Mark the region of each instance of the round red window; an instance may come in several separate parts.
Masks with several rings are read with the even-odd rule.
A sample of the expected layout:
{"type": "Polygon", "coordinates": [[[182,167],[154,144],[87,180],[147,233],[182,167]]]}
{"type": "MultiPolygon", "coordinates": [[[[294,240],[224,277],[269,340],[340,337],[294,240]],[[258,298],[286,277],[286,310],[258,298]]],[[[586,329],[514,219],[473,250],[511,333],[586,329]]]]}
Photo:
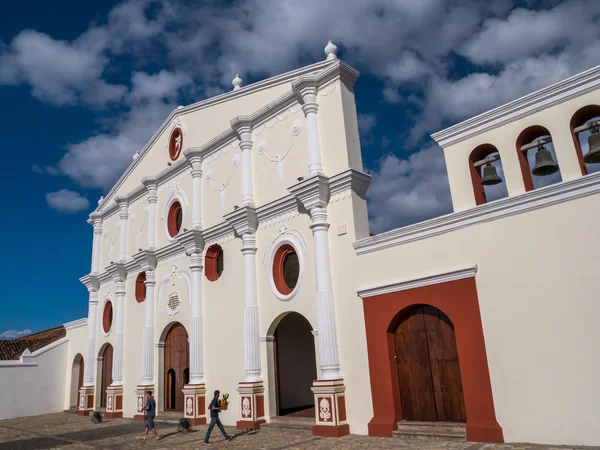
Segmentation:
{"type": "Polygon", "coordinates": [[[216,281],[221,275],[223,271],[223,250],[219,245],[215,244],[208,248],[205,259],[205,275],[209,281],[216,281]]]}
{"type": "Polygon", "coordinates": [[[293,291],[297,284],[300,271],[298,255],[293,247],[288,244],[284,244],[279,248],[275,254],[273,266],[273,279],[276,287],[279,292],[284,295],[289,295],[293,291]]]}
{"type": "Polygon", "coordinates": [[[181,128],[175,128],[171,134],[169,142],[169,154],[172,161],[176,160],[179,156],[183,147],[183,134],[181,128]]]}
{"type": "Polygon", "coordinates": [[[146,296],[146,287],[145,283],[146,279],[146,275],[145,272],[141,272],[137,277],[136,279],[135,292],[135,297],[137,302],[140,303],[144,301],[146,296]]]}
{"type": "Polygon", "coordinates": [[[103,328],[104,332],[107,333],[110,331],[112,325],[113,315],[113,311],[112,304],[109,300],[105,304],[103,314],[103,322],[102,320],[103,328]]]}
{"type": "Polygon", "coordinates": [[[171,206],[169,210],[167,224],[168,232],[171,237],[175,237],[180,232],[182,224],[183,214],[181,204],[176,200],[171,206]]]}

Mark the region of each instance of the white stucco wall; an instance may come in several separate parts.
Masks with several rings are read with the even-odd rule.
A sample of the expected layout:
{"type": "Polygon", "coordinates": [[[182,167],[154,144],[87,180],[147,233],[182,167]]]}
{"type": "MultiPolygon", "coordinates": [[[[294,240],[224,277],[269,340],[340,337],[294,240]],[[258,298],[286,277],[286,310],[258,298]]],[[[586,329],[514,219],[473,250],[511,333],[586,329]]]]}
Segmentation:
{"type": "Polygon", "coordinates": [[[28,416],[59,412],[64,410],[65,390],[65,379],[67,375],[67,362],[69,338],[63,338],[54,343],[35,352],[30,356],[23,358],[24,363],[17,361],[0,361],[0,420],[28,416]]]}

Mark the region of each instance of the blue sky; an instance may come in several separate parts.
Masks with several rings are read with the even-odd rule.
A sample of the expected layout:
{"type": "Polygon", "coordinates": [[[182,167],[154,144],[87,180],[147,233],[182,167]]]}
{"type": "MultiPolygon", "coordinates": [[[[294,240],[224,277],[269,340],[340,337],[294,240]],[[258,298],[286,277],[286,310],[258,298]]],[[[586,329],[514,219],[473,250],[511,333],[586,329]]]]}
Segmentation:
{"type": "Polygon", "coordinates": [[[329,38],[339,46],[339,56],[361,71],[356,96],[365,166],[374,172],[369,195],[371,229],[376,233],[452,211],[443,156],[428,134],[600,63],[600,2],[592,0],[493,1],[465,0],[355,0],[335,1],[242,0],[220,1],[136,0],[91,2],[64,0],[60,2],[7,2],[0,18],[0,132],[5,156],[5,188],[0,195],[7,212],[0,224],[6,257],[1,273],[4,297],[0,336],[10,337],[26,330],[39,331],[87,315],[87,292],[77,279],[89,271],[92,230],[85,220],[100,196],[106,192],[172,109],[230,90],[234,73],[240,73],[246,84],[323,59],[323,47],[329,38]]]}

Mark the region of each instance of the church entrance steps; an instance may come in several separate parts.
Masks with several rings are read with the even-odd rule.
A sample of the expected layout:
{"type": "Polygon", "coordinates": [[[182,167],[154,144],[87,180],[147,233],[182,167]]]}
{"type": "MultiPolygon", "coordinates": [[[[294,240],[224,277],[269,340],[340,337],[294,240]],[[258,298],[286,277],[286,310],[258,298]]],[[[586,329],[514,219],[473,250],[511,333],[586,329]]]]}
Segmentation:
{"type": "Polygon", "coordinates": [[[464,423],[450,422],[420,422],[404,421],[398,423],[398,429],[393,432],[393,437],[408,440],[424,440],[447,441],[466,441],[466,426],[464,423]]]}
{"type": "Polygon", "coordinates": [[[77,406],[73,406],[69,409],[63,410],[64,413],[69,413],[76,414],[78,410],[78,408],[77,406]]]}
{"type": "Polygon", "coordinates": [[[157,422],[172,424],[179,424],[180,419],[184,417],[182,412],[176,411],[162,411],[157,413],[155,420],[157,422]]]}
{"type": "Polygon", "coordinates": [[[280,416],[275,416],[277,417],[272,417],[270,422],[261,425],[262,428],[272,428],[285,429],[304,430],[311,431],[313,426],[315,425],[315,421],[314,417],[302,417],[280,416]]]}

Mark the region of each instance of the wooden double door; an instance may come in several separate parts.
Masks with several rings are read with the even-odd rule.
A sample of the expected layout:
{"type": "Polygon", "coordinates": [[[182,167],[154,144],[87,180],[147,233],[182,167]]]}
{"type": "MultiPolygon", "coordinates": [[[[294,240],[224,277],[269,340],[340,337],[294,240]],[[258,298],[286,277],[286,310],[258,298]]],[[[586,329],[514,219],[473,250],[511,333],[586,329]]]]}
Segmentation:
{"type": "Polygon", "coordinates": [[[106,390],[112,383],[113,352],[113,348],[109,343],[104,350],[102,355],[101,380],[101,391],[100,396],[101,400],[100,405],[102,407],[106,407],[107,397],[106,390]]]}
{"type": "Polygon", "coordinates": [[[169,331],[165,340],[164,363],[164,378],[165,400],[164,409],[174,411],[184,411],[184,395],[182,391],[184,385],[189,382],[189,350],[188,335],[183,325],[176,323],[169,331]]]}
{"type": "Polygon", "coordinates": [[[450,421],[463,422],[467,420],[453,323],[444,313],[434,307],[418,305],[412,308],[404,315],[394,333],[397,366],[403,419],[411,421],[450,421]]]}

